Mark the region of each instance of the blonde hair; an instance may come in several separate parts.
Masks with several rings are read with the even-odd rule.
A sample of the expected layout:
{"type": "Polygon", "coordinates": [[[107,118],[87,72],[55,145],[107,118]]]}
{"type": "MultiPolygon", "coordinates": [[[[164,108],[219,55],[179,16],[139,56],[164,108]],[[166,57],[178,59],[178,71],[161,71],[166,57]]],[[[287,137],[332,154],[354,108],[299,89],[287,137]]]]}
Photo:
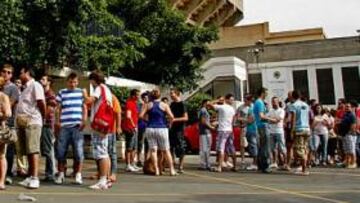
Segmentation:
{"type": "Polygon", "coordinates": [[[3,78],[5,77],[0,76],[0,89],[3,89],[6,83],[5,79],[3,78]]]}

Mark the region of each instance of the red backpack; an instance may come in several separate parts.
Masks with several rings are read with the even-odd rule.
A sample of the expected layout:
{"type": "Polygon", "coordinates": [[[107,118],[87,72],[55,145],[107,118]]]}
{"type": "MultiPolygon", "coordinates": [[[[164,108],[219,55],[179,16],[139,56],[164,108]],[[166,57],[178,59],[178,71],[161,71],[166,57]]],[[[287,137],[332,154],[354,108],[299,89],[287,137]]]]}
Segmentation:
{"type": "Polygon", "coordinates": [[[91,128],[96,131],[102,134],[103,135],[105,135],[109,133],[113,130],[114,122],[114,113],[113,108],[111,104],[107,102],[106,98],[105,87],[102,85],[100,85],[101,91],[101,102],[94,116],[94,118],[91,124],[91,128]]]}

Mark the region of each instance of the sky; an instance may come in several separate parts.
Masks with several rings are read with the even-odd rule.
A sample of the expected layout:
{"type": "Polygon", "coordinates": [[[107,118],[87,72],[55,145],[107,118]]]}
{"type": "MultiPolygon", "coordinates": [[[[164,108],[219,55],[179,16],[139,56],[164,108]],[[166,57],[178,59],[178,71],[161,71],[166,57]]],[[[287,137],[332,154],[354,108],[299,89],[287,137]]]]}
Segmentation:
{"type": "Polygon", "coordinates": [[[320,27],[324,28],[325,33],[328,38],[350,36],[358,35],[356,31],[360,29],[360,0],[243,0],[244,6],[244,19],[237,25],[242,25],[255,23],[259,23],[267,21],[270,23],[270,31],[272,32],[320,27]]]}

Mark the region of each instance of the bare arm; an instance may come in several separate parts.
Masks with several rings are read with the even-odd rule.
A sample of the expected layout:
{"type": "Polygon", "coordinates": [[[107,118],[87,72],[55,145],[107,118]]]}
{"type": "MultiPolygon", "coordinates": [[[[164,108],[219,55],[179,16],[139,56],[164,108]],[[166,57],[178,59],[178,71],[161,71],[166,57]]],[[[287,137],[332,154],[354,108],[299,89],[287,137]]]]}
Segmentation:
{"type": "Polygon", "coordinates": [[[148,104],[144,104],[142,107],[141,114],[140,112],[139,118],[145,120],[145,116],[148,110],[148,104]]]}
{"type": "Polygon", "coordinates": [[[165,105],[165,111],[169,118],[171,124],[173,122],[174,118],[174,116],[171,111],[170,107],[166,104],[165,105]]]}
{"type": "Polygon", "coordinates": [[[174,119],[173,122],[187,122],[188,120],[188,114],[186,111],[183,115],[183,117],[179,117],[174,119]]]}
{"type": "Polygon", "coordinates": [[[83,130],[86,124],[86,123],[88,116],[88,110],[86,104],[84,103],[82,107],[82,123],[80,127],[80,130],[83,130]]]}
{"type": "Polygon", "coordinates": [[[37,105],[40,111],[42,118],[44,119],[46,115],[46,107],[45,100],[37,100],[37,105]]]}
{"type": "Polygon", "coordinates": [[[2,96],[3,106],[3,112],[1,112],[2,114],[2,119],[6,119],[10,117],[11,117],[12,114],[11,109],[11,105],[9,97],[5,95],[2,96]]]}

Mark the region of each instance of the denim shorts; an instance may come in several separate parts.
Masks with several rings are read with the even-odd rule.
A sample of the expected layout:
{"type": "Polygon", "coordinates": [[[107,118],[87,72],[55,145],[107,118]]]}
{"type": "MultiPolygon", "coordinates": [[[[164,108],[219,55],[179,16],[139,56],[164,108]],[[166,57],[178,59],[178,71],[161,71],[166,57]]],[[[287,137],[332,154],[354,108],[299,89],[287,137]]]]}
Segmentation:
{"type": "Polygon", "coordinates": [[[62,127],[60,133],[60,135],[57,142],[57,160],[60,162],[64,162],[66,161],[66,157],[69,145],[71,145],[74,152],[74,160],[80,162],[84,161],[84,137],[82,133],[80,131],[79,126],[76,126],[72,127],[62,127]]]}
{"type": "Polygon", "coordinates": [[[108,145],[109,141],[108,136],[102,136],[98,135],[95,131],[94,133],[93,131],[92,138],[93,156],[95,160],[106,159],[104,158],[109,158],[108,147],[108,145]]]}
{"type": "Polygon", "coordinates": [[[270,133],[270,137],[271,149],[273,151],[278,148],[279,152],[286,154],[286,152],[285,137],[284,133],[270,133]]]}
{"type": "Polygon", "coordinates": [[[136,150],[137,148],[138,142],[137,137],[138,139],[137,130],[133,130],[135,131],[124,131],[125,137],[125,139],[126,149],[131,150],[136,150]]]}
{"type": "Polygon", "coordinates": [[[256,132],[251,132],[247,131],[246,133],[246,137],[248,142],[248,151],[251,157],[257,157],[258,155],[258,136],[256,132]]]}

